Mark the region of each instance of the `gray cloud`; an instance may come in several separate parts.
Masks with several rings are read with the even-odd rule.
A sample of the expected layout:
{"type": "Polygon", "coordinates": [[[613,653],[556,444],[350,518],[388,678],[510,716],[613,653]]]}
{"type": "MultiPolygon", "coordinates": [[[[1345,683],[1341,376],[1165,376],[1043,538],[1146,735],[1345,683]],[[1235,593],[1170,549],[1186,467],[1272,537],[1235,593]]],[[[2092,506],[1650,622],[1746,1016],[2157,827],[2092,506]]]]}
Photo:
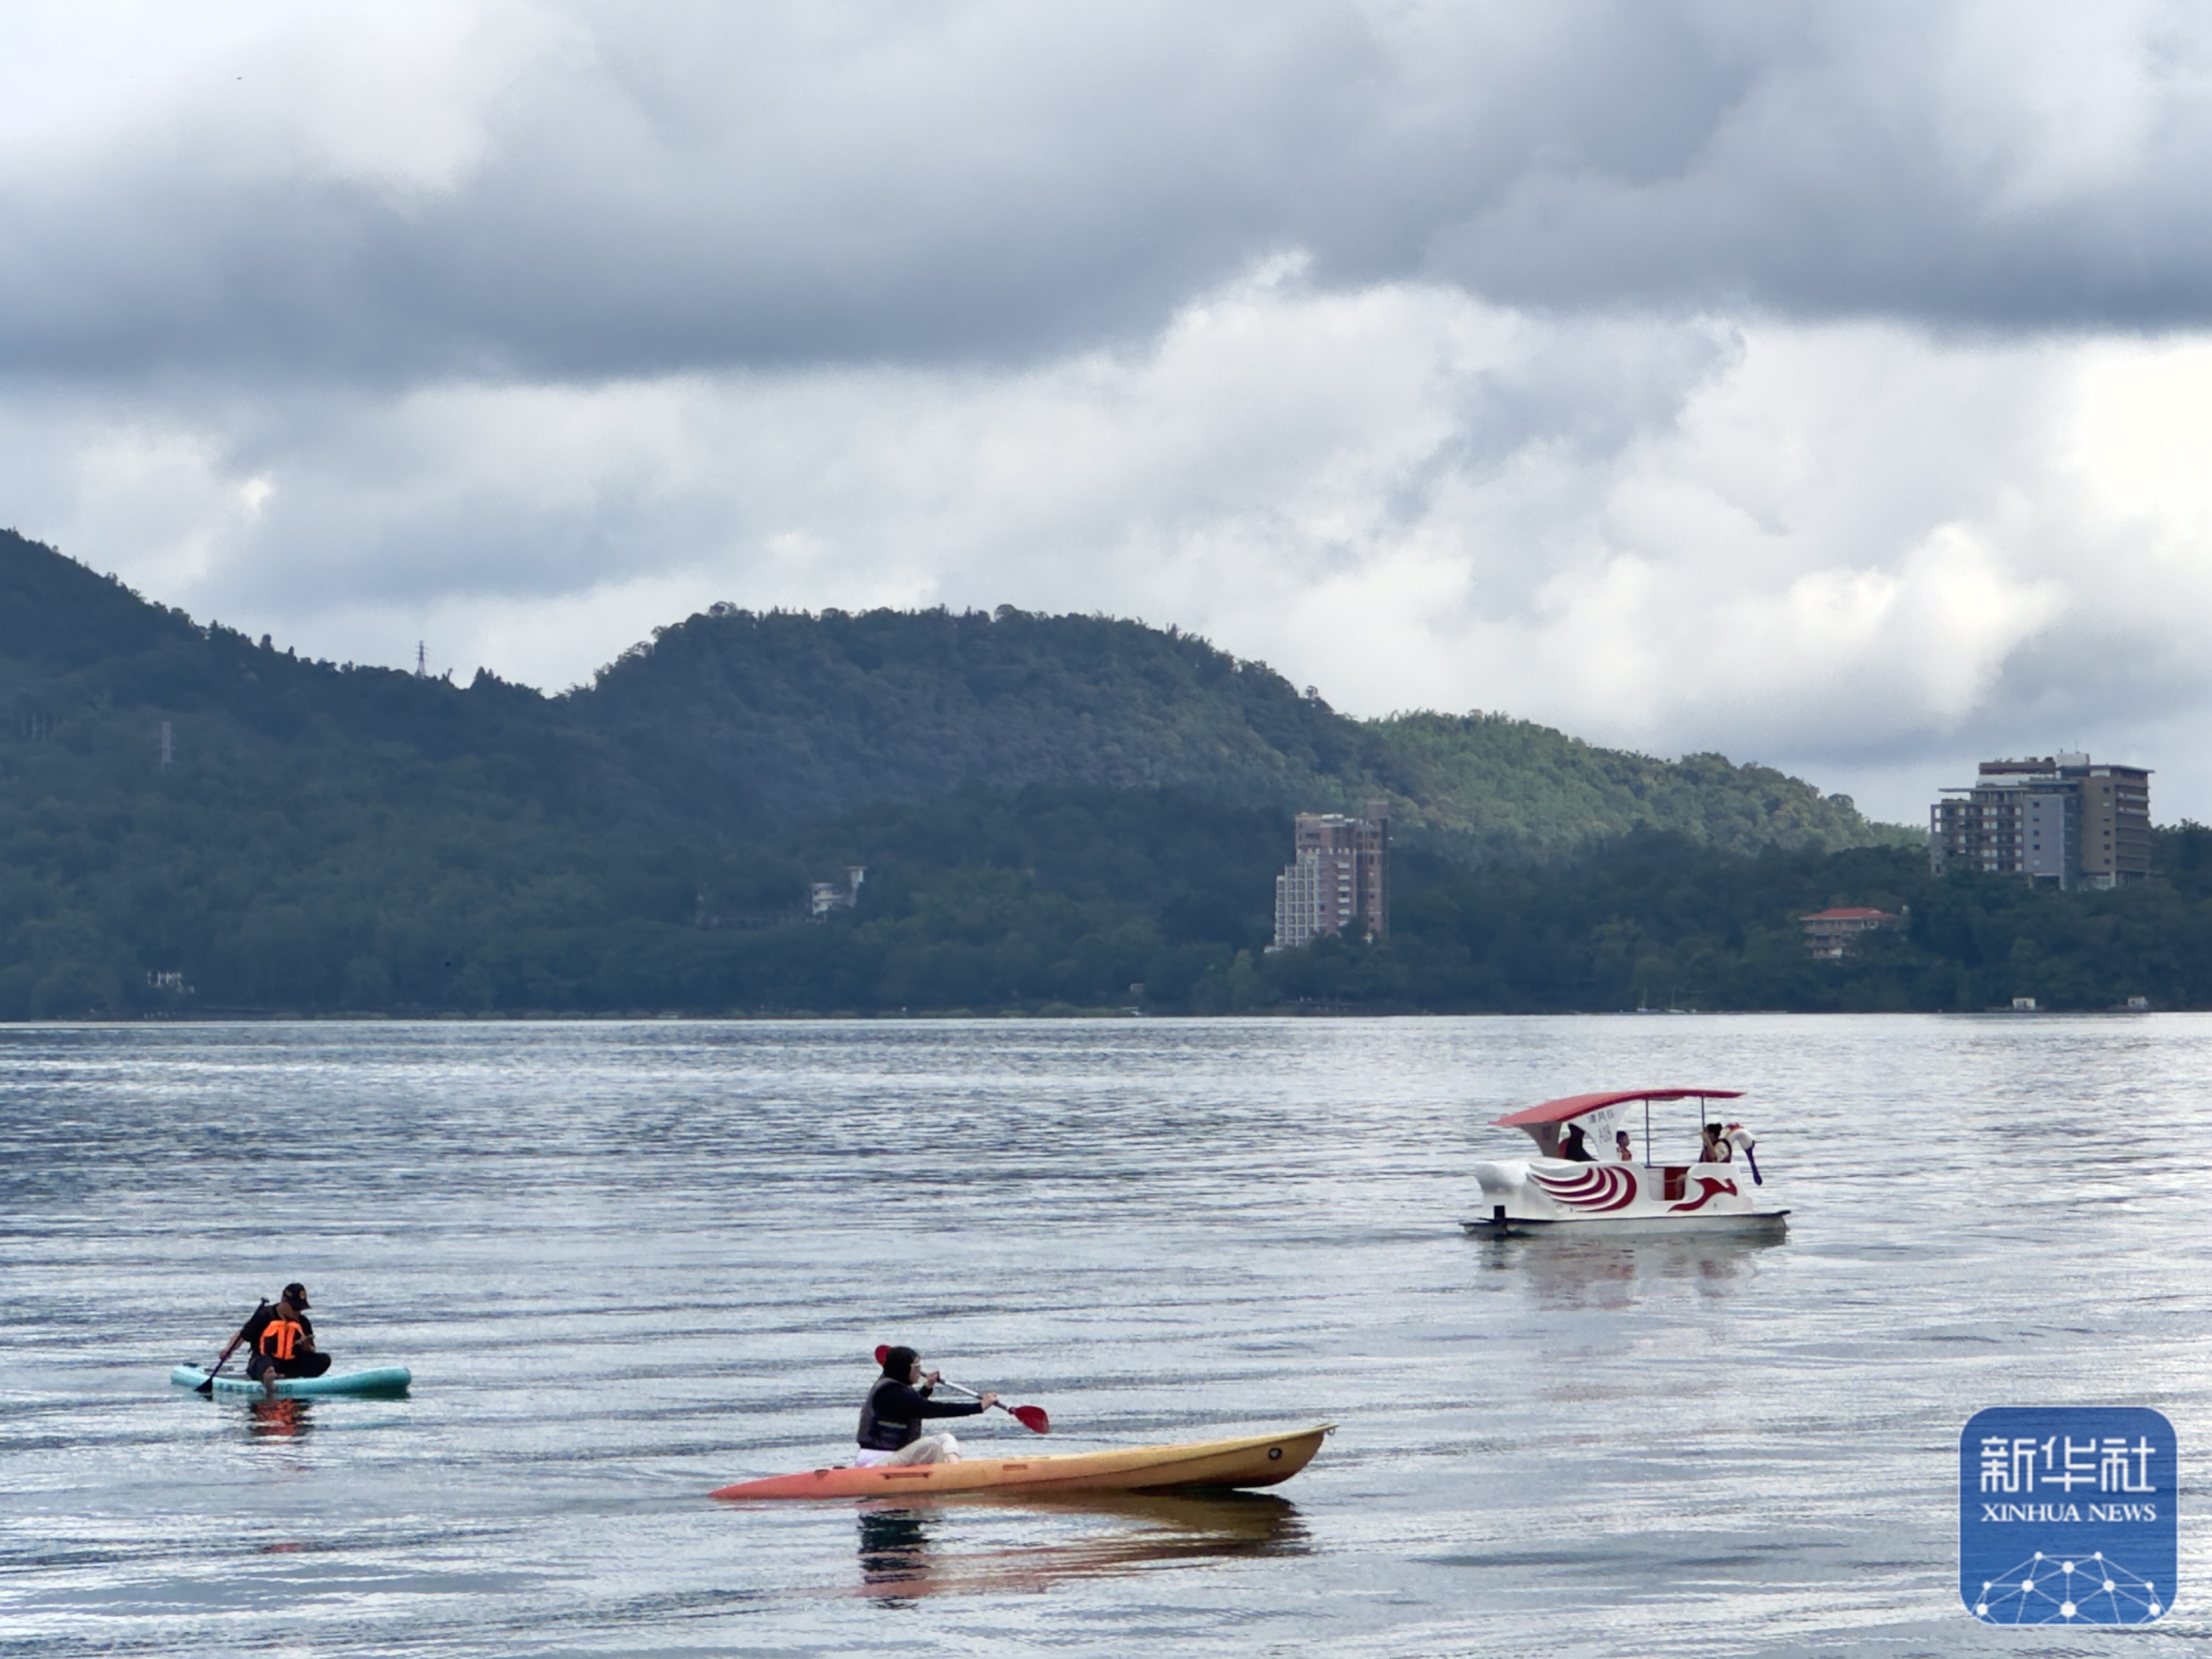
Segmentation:
{"type": "Polygon", "coordinates": [[[1902,817],[1984,753],[2075,744],[2162,767],[2160,811],[2212,811],[2189,735],[2212,701],[2198,643],[2212,625],[2212,367],[2205,253],[2212,21],[2179,6],[1337,3],[586,5],[392,0],[371,14],[214,0],[189,10],[57,10],[43,40],[1,42],[0,517],[168,600],[336,659],[491,667],[549,687],[579,680],[657,624],[721,599],[752,605],[977,605],[1109,611],[1197,629],[1364,714],[1416,706],[1499,708],[1658,753],[1711,747],[1790,767],[1902,817]]]}
{"type": "Polygon", "coordinates": [[[0,366],[61,374],[309,372],[401,382],[428,376],[608,377],[710,367],[894,360],[1004,362],[1149,334],[1185,300],[1271,253],[1302,249],[1324,284],[1447,280],[1483,297],[1534,307],[1726,309],[1804,318],[1874,315],[1994,329],[2187,325],[2208,319],[2212,22],[2181,6],[1767,6],[1679,3],[1445,8],[1261,0],[1042,9],[983,1],[962,6],[488,8],[425,91],[388,64],[351,103],[322,95],[349,72],[344,31],[283,27],[220,66],[189,64],[105,125],[18,133],[0,170],[0,366]]]}

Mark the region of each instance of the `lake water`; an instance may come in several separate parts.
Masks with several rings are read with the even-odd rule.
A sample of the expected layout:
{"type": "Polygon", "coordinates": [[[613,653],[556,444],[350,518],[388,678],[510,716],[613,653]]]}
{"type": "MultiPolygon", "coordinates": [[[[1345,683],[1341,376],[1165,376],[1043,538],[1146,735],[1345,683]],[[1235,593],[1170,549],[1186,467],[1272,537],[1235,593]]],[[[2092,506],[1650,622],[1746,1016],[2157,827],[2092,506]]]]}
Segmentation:
{"type": "Polygon", "coordinates": [[[2212,1438],[2212,1285],[2203,1267],[2212,1018],[1731,1018],[1171,1022],[319,1025],[0,1030],[0,1652],[507,1655],[1880,1655],[2100,1652],[2109,1636],[1988,1630],[1960,1610],[1954,1574],[1956,1436],[1981,1406],[2051,1401],[2152,1405],[2173,1419],[2185,1454],[2180,1605],[2130,1651],[2197,1651],[2212,1588],[2191,1478],[2212,1438]],[[957,1425],[973,1450],[1077,1449],[1336,1421],[1339,1432],[1280,1495],[1073,1506],[718,1506],[709,1487],[845,1458],[877,1342],[910,1341],[950,1375],[1052,1411],[1050,1446],[1006,1420],[957,1425]],[[1654,1081],[1741,1087],[1771,1198],[1795,1211],[1786,1243],[1471,1240],[1472,1161],[1522,1143],[1486,1120],[1547,1096],[1654,1081]],[[258,1297],[301,1278],[337,1367],[411,1364],[411,1398],[261,1407],[173,1389],[170,1365],[208,1359],[258,1297]]]}

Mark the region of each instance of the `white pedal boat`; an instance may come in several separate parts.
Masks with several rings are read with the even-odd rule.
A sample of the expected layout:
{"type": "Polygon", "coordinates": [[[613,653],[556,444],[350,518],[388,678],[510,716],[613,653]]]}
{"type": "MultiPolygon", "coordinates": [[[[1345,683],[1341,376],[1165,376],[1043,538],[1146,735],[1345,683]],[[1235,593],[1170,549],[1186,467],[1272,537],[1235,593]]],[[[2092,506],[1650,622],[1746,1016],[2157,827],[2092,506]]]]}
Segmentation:
{"type": "Polygon", "coordinates": [[[1692,1230],[1771,1236],[1785,1231],[1788,1211],[1759,1206],[1754,1194],[1763,1182],[1752,1153],[1756,1141],[1739,1123],[1724,1125],[1729,1161],[1704,1162],[1702,1132],[1708,1102],[1740,1098],[1741,1091],[1692,1088],[1632,1090],[1571,1096],[1522,1109],[1492,1121],[1498,1127],[1520,1127],[1535,1142],[1537,1156],[1525,1160],[1478,1163],[1472,1171],[1481,1188],[1483,1214],[1461,1224],[1471,1236],[1521,1236],[1569,1230],[1580,1236],[1589,1233],[1680,1235],[1692,1230]],[[1662,1114],[1667,1142],[1682,1146],[1683,1161],[1669,1163],[1656,1158],[1652,1105],[1687,1100],[1698,1103],[1694,1121],[1678,1112],[1662,1114]],[[1629,1136],[1630,1157],[1620,1156],[1618,1135],[1629,1136]],[[1587,1152],[1582,1159],[1560,1155],[1578,1145],[1587,1152]]]}

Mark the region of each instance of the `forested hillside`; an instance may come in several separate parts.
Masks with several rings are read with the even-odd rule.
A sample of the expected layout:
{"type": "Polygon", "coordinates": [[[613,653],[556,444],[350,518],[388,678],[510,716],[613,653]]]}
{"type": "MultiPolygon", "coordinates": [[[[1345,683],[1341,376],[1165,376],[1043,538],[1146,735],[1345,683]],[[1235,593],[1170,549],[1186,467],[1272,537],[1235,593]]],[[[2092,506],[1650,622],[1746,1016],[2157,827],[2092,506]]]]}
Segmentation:
{"type": "Polygon", "coordinates": [[[1593,747],[1543,726],[1500,717],[1417,714],[1371,722],[1347,719],[1261,664],[1237,659],[1194,636],[1103,617],[1033,616],[1003,606],[995,613],[767,614],[720,607],[659,632],[564,702],[581,728],[614,737],[660,790],[690,790],[687,805],[743,817],[823,816],[876,800],[927,799],[967,783],[1007,789],[1042,781],[1195,789],[1224,801],[1308,810],[1354,807],[1370,794],[1390,797],[1403,830],[1428,828],[1469,859],[1557,857],[1613,838],[1641,824],[1741,852],[1771,844],[1832,848],[1883,841],[1850,805],[1775,771],[1702,755],[1675,763],[1593,747]]]}
{"type": "MultiPolygon", "coordinates": [[[[1432,830],[1464,858],[1520,860],[1567,855],[1643,825],[1740,852],[1771,844],[1834,848],[1884,841],[1849,802],[1771,769],[1699,755],[1675,763],[1595,747],[1529,722],[1481,714],[1352,720],[1259,663],[1240,660],[1191,635],[1100,617],[972,613],[754,614],[722,606],[661,629],[572,693],[551,698],[482,674],[465,689],[388,670],[316,662],[157,605],[39,544],[0,531],[0,697],[26,742],[44,743],[49,787],[76,788],[93,757],[131,777],[168,719],[181,768],[265,764],[405,797],[411,767],[459,766],[442,785],[602,829],[614,817],[659,834],[756,832],[887,801],[930,799],[966,784],[1012,790],[1035,782],[1190,788],[1224,802],[1316,811],[1389,795],[1402,831],[1432,830]]],[[[38,757],[0,751],[0,778],[38,757]]]]}
{"type": "Polygon", "coordinates": [[[668,628],[578,690],[554,698],[483,675],[468,685],[315,661],[152,604],[33,543],[0,534],[0,1018],[221,1013],[1346,1007],[1500,1009],[1630,1006],[1645,996],[1705,1006],[1972,1006],[2022,994],[2081,1007],[2143,994],[2171,1006],[2211,1004],[2199,832],[2161,834],[2162,879],[2119,895],[2057,895],[1927,877],[1922,854],[1805,783],[1711,756],[1669,763],[1595,748],[1528,723],[1483,715],[1349,720],[1271,672],[1185,635],[1098,618],[932,613],[764,617],[724,610],[668,628]],[[1350,805],[1375,792],[1393,799],[1400,835],[1392,941],[1266,956],[1273,889],[1296,807],[1350,805]],[[1794,915],[1832,902],[1911,905],[1911,926],[1841,966],[1804,957],[1794,915]],[[808,881],[840,877],[848,863],[870,869],[858,906],[821,921],[798,914],[808,881]]]}
{"type": "Polygon", "coordinates": [[[2153,879],[2116,890],[2063,892],[1961,868],[1936,879],[1922,852],[1881,847],[1829,854],[1777,848],[1742,859],[1671,836],[1639,831],[1569,866],[1434,872],[1401,894],[1389,944],[1370,951],[1333,942],[1263,962],[1259,994],[1267,1004],[1543,1012],[1626,1009],[1987,1012],[2030,996],[2045,1010],[2109,1011],[2141,996],[2160,1009],[2212,1007],[2212,830],[2190,823],[2153,831],[2153,879]],[[1899,927],[1864,935],[1842,961],[1812,957],[1798,919],[1834,905],[1872,905],[1900,916],[1899,927]]]}

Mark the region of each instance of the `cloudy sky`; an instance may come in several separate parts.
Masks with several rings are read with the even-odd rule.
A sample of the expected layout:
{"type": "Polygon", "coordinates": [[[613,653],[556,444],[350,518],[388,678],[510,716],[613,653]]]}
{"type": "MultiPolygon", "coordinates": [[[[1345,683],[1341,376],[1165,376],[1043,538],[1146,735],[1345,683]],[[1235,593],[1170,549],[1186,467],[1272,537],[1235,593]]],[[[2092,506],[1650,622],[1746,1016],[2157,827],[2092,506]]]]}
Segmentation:
{"type": "Polygon", "coordinates": [[[1362,714],[1417,707],[1500,709],[1661,755],[1708,749],[1784,766],[1905,821],[1982,756],[2073,747],[2156,767],[2155,816],[2212,817],[2212,13],[2144,3],[1429,3],[1429,0],[596,5],[466,0],[363,6],[16,1],[0,36],[0,520],[163,600],[334,659],[495,671],[556,690],[705,604],[1097,610],[1191,628],[1362,714]]]}

